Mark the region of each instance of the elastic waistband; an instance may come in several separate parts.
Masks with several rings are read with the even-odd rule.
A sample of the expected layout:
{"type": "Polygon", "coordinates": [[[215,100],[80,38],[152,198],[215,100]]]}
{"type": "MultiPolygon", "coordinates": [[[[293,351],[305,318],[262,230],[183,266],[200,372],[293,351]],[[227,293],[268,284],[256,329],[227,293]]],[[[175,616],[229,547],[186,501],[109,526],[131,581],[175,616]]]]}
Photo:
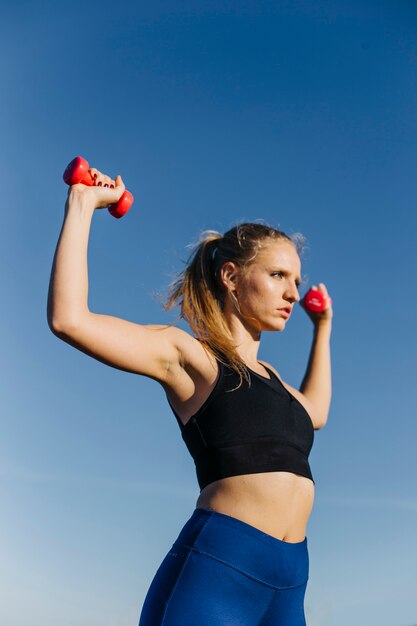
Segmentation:
{"type": "Polygon", "coordinates": [[[220,561],[262,583],[278,589],[285,589],[302,585],[307,582],[309,566],[307,542],[307,536],[302,542],[290,543],[277,539],[240,520],[218,512],[206,509],[195,509],[192,515],[183,528],[174,544],[175,549],[185,548],[220,561]]]}
{"type": "Polygon", "coordinates": [[[264,437],[260,440],[241,442],[216,449],[205,449],[199,452],[195,452],[195,462],[198,482],[201,490],[210,483],[225,477],[273,471],[284,471],[294,473],[308,478],[314,482],[307,455],[297,447],[284,441],[279,437],[264,437]]]}

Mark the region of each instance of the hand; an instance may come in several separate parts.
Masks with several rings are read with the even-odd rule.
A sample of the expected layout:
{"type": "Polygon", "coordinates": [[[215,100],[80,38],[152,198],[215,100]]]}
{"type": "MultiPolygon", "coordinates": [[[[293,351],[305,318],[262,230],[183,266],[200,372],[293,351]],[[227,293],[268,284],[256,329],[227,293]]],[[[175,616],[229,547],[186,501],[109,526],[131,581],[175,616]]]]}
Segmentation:
{"type": "Polygon", "coordinates": [[[319,283],[318,286],[314,285],[313,284],[312,288],[321,292],[322,292],[326,300],[326,307],[323,311],[319,312],[315,312],[310,310],[305,307],[304,302],[304,297],[300,302],[300,304],[306,312],[316,327],[322,324],[330,323],[333,315],[332,303],[326,287],[323,283],[319,283]]]}
{"type": "Polygon", "coordinates": [[[119,174],[114,181],[113,179],[92,167],[89,171],[94,181],[94,185],[90,186],[82,184],[76,184],[69,187],[67,203],[72,203],[73,201],[86,203],[91,209],[100,208],[105,208],[112,204],[117,202],[123,194],[125,190],[125,186],[119,174]]]}

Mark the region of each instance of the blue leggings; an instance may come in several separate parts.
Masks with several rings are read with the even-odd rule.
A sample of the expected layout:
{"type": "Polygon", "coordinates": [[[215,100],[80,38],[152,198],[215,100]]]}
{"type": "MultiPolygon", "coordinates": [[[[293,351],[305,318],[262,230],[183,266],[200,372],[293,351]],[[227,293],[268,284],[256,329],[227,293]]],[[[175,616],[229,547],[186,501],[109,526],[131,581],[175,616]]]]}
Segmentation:
{"type": "Polygon", "coordinates": [[[206,509],[195,509],[157,571],[146,596],[138,626],[305,626],[304,598],[308,577],[309,562],[306,537],[302,542],[290,543],[277,539],[236,518],[206,509]]]}

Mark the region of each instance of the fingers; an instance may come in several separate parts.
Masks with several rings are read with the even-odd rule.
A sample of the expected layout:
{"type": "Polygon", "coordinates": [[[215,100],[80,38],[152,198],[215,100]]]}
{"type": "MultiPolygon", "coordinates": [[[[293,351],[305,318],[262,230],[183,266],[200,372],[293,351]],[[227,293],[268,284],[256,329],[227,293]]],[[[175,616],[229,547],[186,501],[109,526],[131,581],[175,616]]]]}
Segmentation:
{"type": "Polygon", "coordinates": [[[329,295],[326,285],[323,283],[318,283],[318,285],[312,285],[312,289],[319,291],[323,294],[327,302],[326,307],[327,308],[331,308],[332,304],[332,299],[329,295]]]}
{"type": "Polygon", "coordinates": [[[96,204],[96,208],[104,208],[110,205],[118,202],[122,196],[124,192],[125,188],[123,182],[114,188],[107,188],[95,186],[88,189],[94,194],[94,201],[96,204]]]}
{"type": "Polygon", "coordinates": [[[95,168],[90,168],[90,170],[89,171],[95,182],[95,186],[101,186],[111,188],[115,188],[116,184],[115,181],[95,168]]]}
{"type": "Polygon", "coordinates": [[[116,175],[115,186],[115,190],[118,194],[118,198],[120,198],[124,192],[125,190],[125,186],[120,175],[118,175],[117,177],[116,175]]]}
{"type": "Polygon", "coordinates": [[[123,184],[122,178],[119,174],[118,176],[117,174],[115,182],[116,187],[118,187],[123,186],[124,188],[124,182],[123,184]]]}
{"type": "Polygon", "coordinates": [[[318,290],[322,292],[325,296],[328,296],[328,291],[324,283],[319,283],[318,286],[318,290]]]}
{"type": "MultiPolygon", "coordinates": [[[[118,202],[122,196],[125,190],[125,186],[120,175],[117,176],[115,180],[95,168],[90,168],[89,172],[94,181],[92,186],[88,187],[91,191],[95,208],[104,208],[118,202]]],[[[74,184],[71,189],[78,186],[74,184]]],[[[85,185],[79,185],[85,189],[85,185]]]]}
{"type": "Polygon", "coordinates": [[[329,296],[328,291],[324,283],[319,283],[318,287],[319,289],[324,295],[326,299],[326,309],[330,309],[332,306],[332,298],[329,296]]]}
{"type": "Polygon", "coordinates": [[[312,285],[312,289],[322,292],[325,296],[328,296],[328,291],[324,283],[318,283],[318,285],[312,285]]]}

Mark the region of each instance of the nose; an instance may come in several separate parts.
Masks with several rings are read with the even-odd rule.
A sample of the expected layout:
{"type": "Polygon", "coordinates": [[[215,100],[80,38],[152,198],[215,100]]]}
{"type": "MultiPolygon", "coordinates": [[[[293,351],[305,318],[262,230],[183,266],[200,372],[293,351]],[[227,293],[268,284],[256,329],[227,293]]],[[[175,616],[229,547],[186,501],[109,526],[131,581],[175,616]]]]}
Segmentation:
{"type": "Polygon", "coordinates": [[[299,302],[301,298],[297,287],[295,283],[293,284],[289,284],[288,287],[287,291],[285,295],[287,300],[293,303],[295,302],[299,302]]]}

